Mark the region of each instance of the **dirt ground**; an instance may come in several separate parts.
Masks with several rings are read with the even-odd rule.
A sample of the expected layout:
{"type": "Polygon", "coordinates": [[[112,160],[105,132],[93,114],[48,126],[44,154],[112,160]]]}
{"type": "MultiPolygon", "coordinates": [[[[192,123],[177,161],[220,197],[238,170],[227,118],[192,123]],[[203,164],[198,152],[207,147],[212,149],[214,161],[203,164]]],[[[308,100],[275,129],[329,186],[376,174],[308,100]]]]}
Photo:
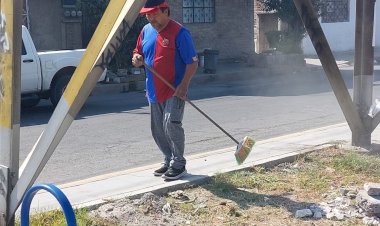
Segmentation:
{"type": "MultiPolygon", "coordinates": [[[[258,168],[224,175],[218,175],[208,184],[192,187],[162,195],[147,193],[136,199],[123,199],[103,205],[90,213],[98,220],[98,225],[200,225],[303,225],[372,225],[362,220],[367,216],[355,205],[355,196],[365,182],[380,182],[380,175],[372,175],[380,172],[380,171],[352,172],[346,169],[354,168],[349,163],[344,162],[347,151],[336,149],[318,151],[293,163],[282,164],[271,169],[258,168]],[[297,216],[297,210],[312,209],[313,215],[302,217],[297,216]],[[343,158],[342,162],[349,165],[343,169],[335,165],[336,158],[343,158]],[[334,211],[341,215],[333,216],[334,211]],[[315,215],[319,210],[320,216],[315,215]]],[[[371,156],[363,161],[377,160],[374,164],[380,163],[380,158],[371,156]]],[[[373,168],[370,163],[367,167],[373,168]]]]}

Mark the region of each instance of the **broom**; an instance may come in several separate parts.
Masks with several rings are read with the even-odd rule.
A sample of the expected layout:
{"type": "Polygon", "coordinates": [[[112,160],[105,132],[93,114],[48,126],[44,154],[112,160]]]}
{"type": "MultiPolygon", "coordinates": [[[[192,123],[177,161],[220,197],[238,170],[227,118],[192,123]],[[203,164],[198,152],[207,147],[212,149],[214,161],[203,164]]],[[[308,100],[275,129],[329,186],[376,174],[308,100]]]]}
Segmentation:
{"type": "MultiPolygon", "coordinates": [[[[243,141],[239,142],[230,134],[226,131],[212,119],[205,113],[194,104],[187,98],[186,97],[186,101],[199,112],[204,116],[218,128],[230,138],[237,144],[237,147],[234,155],[235,155],[236,160],[239,165],[243,163],[250,153],[255,142],[252,138],[248,136],[244,137],[243,141]]],[[[143,62],[144,66],[163,82],[174,91],[175,91],[175,87],[167,81],[156,71],[151,67],[148,65],[141,59],[143,62]]]]}

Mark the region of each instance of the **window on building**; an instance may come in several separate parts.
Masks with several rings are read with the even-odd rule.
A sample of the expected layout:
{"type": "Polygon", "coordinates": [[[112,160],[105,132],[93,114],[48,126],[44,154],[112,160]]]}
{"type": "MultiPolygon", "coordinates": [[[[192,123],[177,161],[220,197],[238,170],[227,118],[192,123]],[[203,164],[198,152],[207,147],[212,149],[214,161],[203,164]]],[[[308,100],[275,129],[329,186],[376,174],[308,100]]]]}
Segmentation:
{"type": "Polygon", "coordinates": [[[211,23],[215,22],[215,0],[183,0],[183,22],[186,23],[211,23]]]}
{"type": "Polygon", "coordinates": [[[350,0],[329,0],[325,2],[322,13],[321,17],[322,21],[322,23],[328,23],[345,22],[349,22],[349,18],[350,0]]]}

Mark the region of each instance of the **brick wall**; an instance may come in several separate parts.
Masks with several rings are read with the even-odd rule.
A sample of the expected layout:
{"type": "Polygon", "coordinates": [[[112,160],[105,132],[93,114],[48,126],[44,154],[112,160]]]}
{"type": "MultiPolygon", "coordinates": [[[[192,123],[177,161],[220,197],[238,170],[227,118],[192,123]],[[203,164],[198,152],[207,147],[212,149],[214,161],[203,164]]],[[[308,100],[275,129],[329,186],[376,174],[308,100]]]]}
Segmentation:
{"type": "Polygon", "coordinates": [[[261,4],[260,0],[253,0],[254,2],[254,37],[258,38],[258,13],[264,13],[265,11],[264,12],[264,7],[262,3],[261,4]]]}
{"type": "Polygon", "coordinates": [[[31,35],[38,51],[50,50],[73,49],[82,48],[82,32],[81,17],[75,16],[71,13],[69,17],[64,13],[72,12],[77,10],[73,8],[62,8],[62,0],[34,0],[33,2],[29,1],[29,8],[30,30],[31,35]]]}
{"type": "Polygon", "coordinates": [[[61,49],[61,20],[63,13],[61,5],[61,0],[35,0],[33,1],[29,1],[29,8],[30,28],[30,32],[37,49],[38,50],[56,50],[61,49]]]}
{"type": "Polygon", "coordinates": [[[215,23],[205,23],[183,24],[182,13],[182,1],[178,0],[168,0],[171,7],[172,18],[181,23],[191,31],[197,50],[201,50],[208,48],[219,50],[219,59],[238,58],[245,54],[252,54],[254,51],[253,4],[253,0],[215,0],[215,23]]]}
{"type": "MultiPolygon", "coordinates": [[[[171,17],[184,25],[191,31],[197,50],[201,51],[207,48],[219,50],[219,59],[238,58],[246,54],[252,54],[254,51],[254,22],[253,4],[254,0],[215,0],[215,23],[205,23],[183,24],[182,13],[182,0],[167,0],[170,5],[171,11],[171,17]]],[[[61,0],[34,0],[33,4],[29,4],[30,9],[31,33],[38,50],[47,50],[71,48],[66,44],[65,37],[66,30],[69,31],[66,24],[62,23],[68,18],[63,17],[64,11],[61,5],[61,0]]],[[[78,29],[70,29],[73,30],[80,32],[78,29]]]]}
{"type": "Polygon", "coordinates": [[[264,7],[263,3],[260,2],[260,0],[254,0],[254,8],[255,12],[264,12],[264,7]]]}
{"type": "Polygon", "coordinates": [[[269,44],[266,37],[265,33],[269,31],[278,30],[278,17],[276,13],[274,12],[269,12],[264,10],[264,4],[259,0],[254,0],[254,31],[255,49],[256,53],[261,53],[264,51],[269,50],[269,44]]]}

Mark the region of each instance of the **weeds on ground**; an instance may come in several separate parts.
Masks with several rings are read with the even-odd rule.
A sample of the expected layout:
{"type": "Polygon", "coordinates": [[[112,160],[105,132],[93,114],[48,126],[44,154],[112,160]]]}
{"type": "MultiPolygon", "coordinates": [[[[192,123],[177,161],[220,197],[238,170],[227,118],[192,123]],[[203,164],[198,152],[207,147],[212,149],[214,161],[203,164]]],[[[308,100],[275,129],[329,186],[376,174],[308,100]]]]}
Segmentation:
{"type": "MultiPolygon", "coordinates": [[[[35,214],[30,217],[30,224],[28,225],[35,226],[62,226],[67,225],[66,220],[62,211],[60,210],[54,210],[52,211],[35,214]]],[[[74,212],[76,217],[77,223],[78,226],[114,226],[101,219],[95,218],[90,217],[88,213],[90,212],[87,209],[83,208],[81,209],[75,209],[74,212]]],[[[20,226],[20,220],[16,220],[16,226],[20,226]]]]}
{"type": "MultiPolygon", "coordinates": [[[[272,225],[362,225],[361,219],[348,219],[342,222],[336,222],[326,219],[317,220],[309,219],[296,219],[293,214],[300,209],[307,208],[316,203],[324,201],[325,194],[343,187],[356,187],[361,189],[364,182],[380,182],[380,156],[334,148],[331,148],[312,152],[298,159],[294,162],[281,164],[272,168],[254,167],[248,170],[217,175],[207,184],[198,187],[186,189],[184,193],[189,199],[185,201],[181,201],[169,196],[165,200],[170,203],[173,213],[170,217],[172,219],[177,218],[186,221],[187,225],[267,225],[268,221],[272,225]]],[[[33,216],[31,225],[63,225],[64,219],[59,210],[33,216]]],[[[87,210],[76,210],[78,225],[86,225],[111,226],[112,224],[90,217],[87,210]]],[[[141,211],[135,210],[139,217],[151,218],[153,223],[162,216],[145,214],[141,215],[141,211]]],[[[162,225],[172,225],[168,223],[162,225]]]]}

